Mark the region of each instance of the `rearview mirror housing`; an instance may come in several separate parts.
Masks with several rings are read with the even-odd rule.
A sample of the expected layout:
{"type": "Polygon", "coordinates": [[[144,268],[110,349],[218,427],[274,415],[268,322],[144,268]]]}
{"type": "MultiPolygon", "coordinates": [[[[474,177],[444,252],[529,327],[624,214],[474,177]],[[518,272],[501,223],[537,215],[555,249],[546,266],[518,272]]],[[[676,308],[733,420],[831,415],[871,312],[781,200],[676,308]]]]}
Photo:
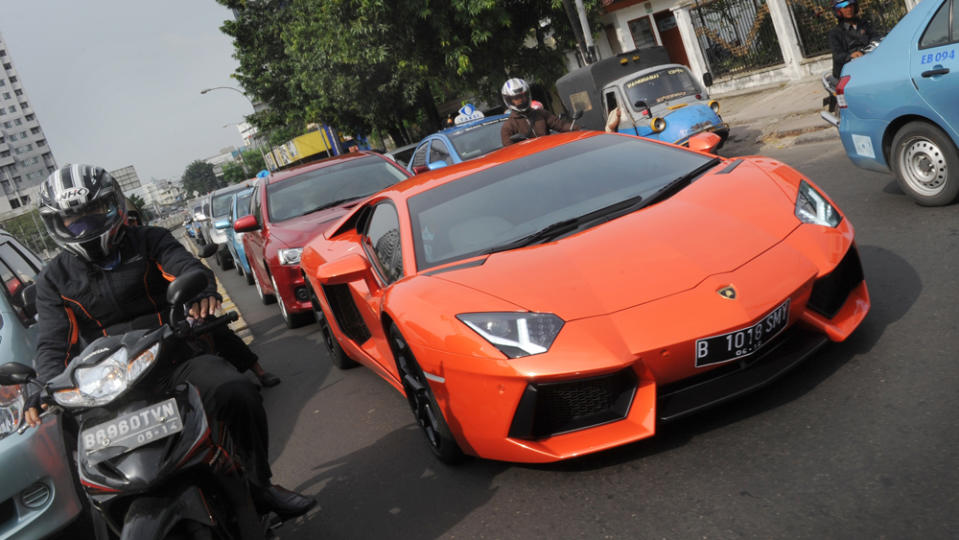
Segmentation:
{"type": "Polygon", "coordinates": [[[12,385],[23,384],[28,382],[36,377],[36,372],[32,367],[16,362],[10,362],[0,365],[0,385],[12,385]]]}
{"type": "Polygon", "coordinates": [[[261,229],[260,228],[255,216],[251,214],[237,219],[233,224],[233,228],[235,232],[249,232],[261,229]]]}
{"type": "Polygon", "coordinates": [[[231,224],[230,219],[221,219],[214,222],[214,227],[219,230],[224,230],[230,228],[231,224]]]}

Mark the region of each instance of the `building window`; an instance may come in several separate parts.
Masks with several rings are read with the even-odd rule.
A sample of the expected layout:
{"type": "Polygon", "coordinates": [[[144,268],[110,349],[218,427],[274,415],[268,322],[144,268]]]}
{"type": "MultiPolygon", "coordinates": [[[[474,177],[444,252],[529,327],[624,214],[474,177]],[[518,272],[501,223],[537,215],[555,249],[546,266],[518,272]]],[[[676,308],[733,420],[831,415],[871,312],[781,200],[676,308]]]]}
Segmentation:
{"type": "Polygon", "coordinates": [[[12,209],[16,209],[20,207],[20,202],[16,199],[10,199],[8,201],[11,208],[12,209]]]}
{"type": "Polygon", "coordinates": [[[0,50],[0,58],[5,57],[7,53],[6,52],[5,50],[1,49],[0,50]]]}
{"type": "Polygon", "coordinates": [[[629,21],[627,24],[636,49],[644,47],[656,46],[657,44],[650,17],[645,16],[640,18],[629,21]]]}
{"type": "Polygon", "coordinates": [[[24,118],[28,121],[32,121],[35,119],[35,115],[33,114],[27,114],[24,118]]]}
{"type": "Polygon", "coordinates": [[[20,176],[13,177],[14,184],[20,184],[22,179],[20,176]]]}
{"type": "Polygon", "coordinates": [[[37,140],[36,143],[37,147],[42,147],[46,145],[46,143],[45,139],[39,139],[41,140],[37,140]]]}
{"type": "Polygon", "coordinates": [[[19,104],[21,108],[21,109],[25,109],[29,108],[29,104],[26,102],[20,102],[19,104]]]}
{"type": "Polygon", "coordinates": [[[9,134],[8,137],[10,140],[11,141],[16,141],[17,139],[17,135],[15,134],[9,134]]]}
{"type": "Polygon", "coordinates": [[[15,106],[11,106],[7,108],[9,113],[13,113],[16,112],[16,108],[15,106]]]}
{"type": "Polygon", "coordinates": [[[8,92],[4,92],[3,95],[3,99],[10,99],[11,97],[10,93],[8,92]]]}
{"type": "Polygon", "coordinates": [[[21,119],[18,118],[14,120],[15,125],[22,125],[22,123],[21,119]]]}
{"type": "Polygon", "coordinates": [[[19,96],[23,94],[23,91],[20,89],[15,89],[14,94],[17,96],[19,96]]]}
{"type": "Polygon", "coordinates": [[[5,180],[1,181],[0,182],[0,186],[2,186],[2,188],[5,194],[10,192],[10,185],[9,181],[5,180]]]}
{"type": "Polygon", "coordinates": [[[18,80],[16,76],[11,76],[9,79],[11,83],[16,83],[18,80]]]}
{"type": "Polygon", "coordinates": [[[36,127],[32,127],[34,128],[31,128],[30,133],[36,135],[34,134],[38,134],[40,132],[40,128],[36,127]]]}
{"type": "Polygon", "coordinates": [[[3,65],[4,69],[8,70],[12,69],[12,64],[10,63],[4,63],[3,65]]]}
{"type": "Polygon", "coordinates": [[[6,81],[2,78],[0,78],[0,86],[4,86],[6,83],[6,81]]]}
{"type": "Polygon", "coordinates": [[[8,121],[6,122],[4,122],[3,126],[6,128],[8,128],[12,127],[12,122],[8,121]]]}

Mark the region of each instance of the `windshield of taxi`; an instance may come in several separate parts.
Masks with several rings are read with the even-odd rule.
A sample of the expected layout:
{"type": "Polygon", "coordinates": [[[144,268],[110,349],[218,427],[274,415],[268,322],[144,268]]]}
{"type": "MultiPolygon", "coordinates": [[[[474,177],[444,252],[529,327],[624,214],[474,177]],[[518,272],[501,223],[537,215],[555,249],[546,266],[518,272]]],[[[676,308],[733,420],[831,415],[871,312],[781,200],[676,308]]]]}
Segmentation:
{"type": "Polygon", "coordinates": [[[643,75],[625,84],[627,96],[629,103],[634,105],[639,101],[643,101],[650,107],[672,100],[699,93],[701,91],[686,68],[671,67],[643,75]]]}
{"type": "Polygon", "coordinates": [[[484,155],[502,147],[502,141],[500,133],[504,118],[448,134],[449,138],[461,159],[466,160],[484,155]]]}
{"type": "MultiPolygon", "coordinates": [[[[641,204],[653,198],[666,185],[717,160],[703,155],[639,139],[614,135],[601,135],[573,142],[493,167],[439,186],[410,198],[408,202],[412,228],[417,267],[422,269],[482,254],[509,249],[516,242],[554,225],[615,207],[624,202],[641,204]]],[[[624,206],[620,211],[635,211],[628,208],[624,206]]]]}
{"type": "Polygon", "coordinates": [[[267,199],[270,221],[279,222],[342,204],[346,202],[365,197],[406,178],[406,174],[390,162],[376,156],[363,157],[309,171],[293,177],[269,184],[267,188],[267,199]]]}

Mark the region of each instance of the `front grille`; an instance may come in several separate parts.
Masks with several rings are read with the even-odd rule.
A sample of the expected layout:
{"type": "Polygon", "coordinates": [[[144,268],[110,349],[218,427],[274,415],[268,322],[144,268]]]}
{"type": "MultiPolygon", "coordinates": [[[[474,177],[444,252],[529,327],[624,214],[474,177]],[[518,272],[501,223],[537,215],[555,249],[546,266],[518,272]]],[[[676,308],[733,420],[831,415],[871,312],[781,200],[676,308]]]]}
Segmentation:
{"type": "Polygon", "coordinates": [[[371,337],[370,330],[366,325],[354,302],[348,286],[344,284],[337,285],[322,285],[323,290],[330,305],[332,313],[341,330],[352,340],[359,345],[365,342],[371,337]]]}
{"type": "Polygon", "coordinates": [[[626,416],[637,387],[637,379],[632,369],[628,368],[612,374],[584,379],[551,383],[529,383],[516,410],[509,433],[509,437],[532,440],[541,439],[622,419],[626,416]]]}
{"type": "Polygon", "coordinates": [[[807,305],[812,310],[830,319],[836,315],[852,292],[864,279],[862,267],[855,245],[852,245],[835,269],[815,282],[810,298],[807,305]]]}

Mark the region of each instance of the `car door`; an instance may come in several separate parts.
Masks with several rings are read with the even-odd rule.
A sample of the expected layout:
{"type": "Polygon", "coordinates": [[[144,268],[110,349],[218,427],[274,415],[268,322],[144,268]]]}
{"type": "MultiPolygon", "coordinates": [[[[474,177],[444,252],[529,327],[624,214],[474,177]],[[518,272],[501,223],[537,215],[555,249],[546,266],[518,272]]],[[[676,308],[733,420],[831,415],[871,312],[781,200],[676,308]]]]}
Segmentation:
{"type": "Polygon", "coordinates": [[[454,162],[450,148],[444,140],[438,137],[433,139],[430,144],[430,148],[428,158],[428,164],[431,166],[436,163],[443,163],[446,165],[450,165],[454,162]]]}
{"type": "MultiPolygon", "coordinates": [[[[21,301],[23,289],[33,283],[42,265],[39,260],[34,257],[9,236],[0,236],[0,283],[2,290],[3,301],[0,305],[3,312],[0,321],[5,317],[15,318],[19,321],[5,321],[9,325],[17,325],[15,334],[19,337],[11,339],[18,342],[7,344],[15,348],[19,347],[23,351],[29,351],[31,355],[36,346],[34,325],[35,320],[31,313],[26,311],[21,301]]],[[[18,360],[30,363],[30,357],[24,358],[18,360]]],[[[0,322],[0,327],[5,323],[0,322]]]]}
{"type": "Polygon", "coordinates": [[[256,275],[262,286],[269,284],[269,279],[264,266],[264,237],[267,233],[263,207],[266,203],[264,195],[266,188],[265,182],[256,186],[250,205],[251,212],[260,228],[244,234],[243,239],[244,249],[252,270],[256,275]]]}
{"type": "Polygon", "coordinates": [[[397,378],[397,370],[389,348],[380,318],[383,297],[387,289],[404,275],[402,246],[399,219],[396,207],[390,200],[384,200],[372,206],[368,215],[358,227],[357,231],[360,235],[364,254],[370,263],[379,287],[371,289],[362,281],[350,283],[354,298],[363,298],[358,304],[360,313],[370,332],[372,339],[367,341],[365,348],[376,347],[366,351],[378,365],[380,369],[397,378]]]}
{"type": "Polygon", "coordinates": [[[921,27],[913,46],[918,48],[911,57],[910,75],[922,99],[944,122],[954,134],[959,130],[959,51],[959,0],[944,0],[926,25],[921,27]]]}

